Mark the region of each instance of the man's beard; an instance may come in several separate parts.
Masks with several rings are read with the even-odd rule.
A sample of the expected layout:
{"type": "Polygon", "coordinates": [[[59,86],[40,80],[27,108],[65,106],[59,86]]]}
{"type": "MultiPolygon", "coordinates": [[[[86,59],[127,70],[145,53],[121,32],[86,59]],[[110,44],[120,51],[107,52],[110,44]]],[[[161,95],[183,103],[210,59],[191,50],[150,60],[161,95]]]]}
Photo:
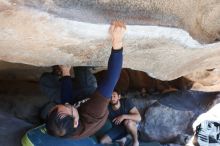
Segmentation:
{"type": "Polygon", "coordinates": [[[117,102],[113,103],[112,101],[111,103],[114,107],[116,105],[120,102],[119,101],[118,99],[117,102]]]}

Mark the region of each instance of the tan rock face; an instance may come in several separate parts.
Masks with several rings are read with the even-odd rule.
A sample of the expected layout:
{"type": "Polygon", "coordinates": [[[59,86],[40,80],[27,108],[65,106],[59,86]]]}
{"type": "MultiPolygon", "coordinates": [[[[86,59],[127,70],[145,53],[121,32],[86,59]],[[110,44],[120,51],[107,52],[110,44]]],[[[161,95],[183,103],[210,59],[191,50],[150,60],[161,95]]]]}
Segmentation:
{"type": "Polygon", "coordinates": [[[214,69],[212,70],[208,70],[196,72],[190,74],[186,76],[186,78],[194,82],[192,89],[194,90],[207,91],[220,91],[220,70],[218,69],[214,69]]]}
{"type": "Polygon", "coordinates": [[[152,76],[164,80],[170,80],[197,70],[213,68],[220,66],[220,43],[218,41],[220,37],[220,2],[217,0],[190,0],[186,1],[182,0],[142,1],[118,0],[113,2],[108,0],[87,0],[81,1],[67,0],[63,1],[53,0],[0,0],[0,59],[4,61],[22,63],[38,66],[50,66],[56,64],[82,65],[97,66],[106,66],[111,46],[108,36],[108,32],[109,22],[117,18],[121,18],[128,24],[124,50],[124,67],[127,67],[148,72],[152,76]],[[171,27],[160,27],[156,25],[169,26],[171,27]],[[214,43],[212,44],[203,44],[205,43],[214,43]]]}

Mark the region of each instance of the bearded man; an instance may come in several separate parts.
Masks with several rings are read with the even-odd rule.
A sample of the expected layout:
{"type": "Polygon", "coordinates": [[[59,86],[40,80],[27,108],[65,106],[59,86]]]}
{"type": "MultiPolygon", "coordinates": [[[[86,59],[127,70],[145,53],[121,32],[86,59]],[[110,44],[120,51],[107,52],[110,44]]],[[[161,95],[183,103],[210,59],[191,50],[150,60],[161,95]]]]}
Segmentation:
{"type": "Polygon", "coordinates": [[[141,117],[139,112],[132,102],[127,98],[122,98],[121,100],[121,96],[119,92],[120,91],[115,91],[112,93],[112,97],[108,108],[109,110],[109,115],[108,117],[110,121],[111,121],[113,126],[100,140],[102,144],[109,144],[113,142],[114,141],[121,139],[127,135],[128,133],[131,134],[131,135],[133,139],[133,146],[139,146],[137,128],[137,123],[141,121],[141,117]]]}

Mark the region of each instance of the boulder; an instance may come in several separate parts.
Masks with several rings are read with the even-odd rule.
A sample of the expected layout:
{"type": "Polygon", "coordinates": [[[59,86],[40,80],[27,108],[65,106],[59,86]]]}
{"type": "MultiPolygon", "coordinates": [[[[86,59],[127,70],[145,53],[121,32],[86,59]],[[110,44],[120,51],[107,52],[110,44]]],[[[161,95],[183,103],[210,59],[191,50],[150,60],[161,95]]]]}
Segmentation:
{"type": "Polygon", "coordinates": [[[32,81],[36,82],[39,81],[41,74],[45,72],[51,72],[52,70],[52,68],[43,67],[39,67],[30,65],[16,63],[12,63],[1,61],[0,62],[0,81],[7,80],[13,81],[14,80],[23,82],[24,81],[32,81]]]}
{"type": "Polygon", "coordinates": [[[1,85],[0,94],[0,111],[9,113],[10,114],[17,118],[24,120],[35,125],[41,123],[40,114],[41,108],[50,100],[42,94],[39,88],[39,86],[36,82],[20,81],[0,81],[0,87],[1,85]]]}
{"type": "MultiPolygon", "coordinates": [[[[142,71],[134,70],[127,68],[123,68],[120,75],[119,79],[115,87],[115,89],[123,94],[123,93],[127,93],[129,91],[133,91],[135,90],[140,92],[143,94],[155,94],[155,93],[159,94],[172,91],[175,90],[186,90],[191,89],[193,83],[194,82],[184,77],[182,77],[169,81],[161,81],[161,80],[150,77],[148,74],[142,71]]],[[[107,72],[106,69],[95,74],[98,84],[103,80],[106,75],[107,72]]]]}
{"type": "Polygon", "coordinates": [[[12,1],[6,0],[1,0],[0,3],[0,60],[28,64],[36,66],[49,66],[57,64],[67,64],[77,66],[81,66],[85,65],[92,66],[106,66],[111,46],[108,36],[108,29],[110,21],[116,19],[123,19],[127,24],[127,32],[125,37],[124,50],[124,67],[127,67],[147,72],[151,76],[163,80],[171,80],[195,71],[219,67],[219,58],[220,48],[219,37],[220,24],[219,26],[220,5],[219,1],[213,0],[208,1],[204,0],[176,1],[168,0],[157,1],[143,0],[139,1],[121,0],[116,1],[102,0],[91,0],[81,1],[69,0],[65,1],[49,0],[16,0],[12,1]]]}
{"type": "Polygon", "coordinates": [[[149,97],[148,100],[141,98],[134,98],[132,99],[134,103],[141,112],[142,116],[142,120],[139,127],[139,130],[141,134],[140,138],[145,141],[157,141],[163,143],[173,143],[186,144],[190,138],[193,134],[192,124],[200,114],[204,113],[209,110],[212,106],[216,104],[216,101],[219,101],[219,92],[210,92],[192,91],[179,91],[167,93],[160,95],[149,97]],[[153,101],[152,99],[156,99],[153,101]]]}

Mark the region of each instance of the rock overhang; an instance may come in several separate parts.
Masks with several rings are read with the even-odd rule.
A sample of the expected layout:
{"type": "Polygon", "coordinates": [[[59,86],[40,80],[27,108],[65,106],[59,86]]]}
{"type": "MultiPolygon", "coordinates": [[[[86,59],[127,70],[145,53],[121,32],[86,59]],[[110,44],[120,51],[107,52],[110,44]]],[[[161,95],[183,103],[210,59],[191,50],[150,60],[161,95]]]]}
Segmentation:
{"type": "MultiPolygon", "coordinates": [[[[83,7],[89,7],[89,3],[84,2],[84,5],[79,6],[75,0],[67,1],[73,5],[63,6],[61,1],[35,1],[28,0],[12,1],[2,0],[0,16],[1,20],[0,27],[0,59],[5,61],[28,64],[36,66],[49,66],[57,64],[67,64],[75,66],[81,66],[85,65],[92,66],[106,66],[111,46],[108,36],[109,18],[115,18],[108,14],[111,7],[117,7],[112,11],[116,12],[114,16],[121,13],[116,13],[118,8],[116,3],[122,1],[117,1],[106,10],[102,9],[103,14],[97,13],[97,19],[100,20],[100,23],[92,21],[87,23],[83,17],[81,23],[79,18],[85,14],[89,14],[88,12],[82,13],[83,7]],[[73,12],[73,7],[78,7],[78,16],[77,20],[72,19],[74,16],[69,17],[62,12],[73,12]],[[100,16],[108,18],[102,19],[100,16]]],[[[213,68],[220,66],[219,62],[220,42],[209,44],[201,38],[197,36],[191,36],[192,32],[184,26],[178,25],[178,20],[171,17],[175,16],[184,20],[177,12],[171,15],[167,8],[167,13],[165,13],[167,6],[165,4],[163,13],[156,13],[155,18],[153,16],[153,10],[149,9],[146,18],[150,16],[154,21],[157,14],[161,24],[146,19],[145,25],[134,25],[133,21],[133,17],[120,16],[128,19],[127,32],[125,37],[124,50],[124,67],[128,67],[144,71],[154,77],[164,80],[170,80],[198,70],[213,68]],[[169,20],[169,18],[173,20],[166,24],[163,20],[169,20]],[[166,15],[170,17],[161,18],[166,15]],[[156,25],[165,25],[163,26],[151,26],[156,25]],[[173,26],[171,27],[163,27],[165,26],[173,26]]],[[[105,8],[109,5],[110,1],[97,1],[98,3],[91,1],[91,5],[98,5],[98,8],[105,8]]],[[[153,7],[150,2],[145,6],[153,7]]],[[[96,12],[92,6],[91,11],[96,12]]],[[[156,6],[159,10],[160,3],[156,6]]],[[[178,8],[177,3],[173,7],[178,8]]],[[[136,24],[141,24],[138,20],[136,24]]]]}

